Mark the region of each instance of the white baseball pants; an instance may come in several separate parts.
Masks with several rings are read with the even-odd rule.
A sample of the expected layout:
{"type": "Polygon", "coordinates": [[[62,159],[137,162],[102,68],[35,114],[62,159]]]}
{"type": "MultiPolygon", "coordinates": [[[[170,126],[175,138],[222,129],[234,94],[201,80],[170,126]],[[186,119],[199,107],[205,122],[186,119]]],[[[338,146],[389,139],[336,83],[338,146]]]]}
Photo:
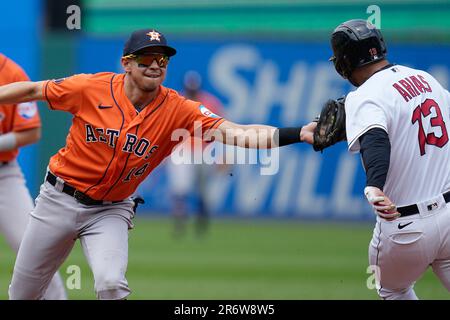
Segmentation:
{"type": "Polygon", "coordinates": [[[393,221],[388,221],[378,218],[369,248],[369,262],[371,266],[379,266],[379,281],[380,287],[377,292],[382,299],[418,299],[413,288],[415,283],[430,266],[445,287],[450,291],[450,203],[445,203],[442,195],[418,205],[420,213],[413,215],[399,218],[393,221]]]}

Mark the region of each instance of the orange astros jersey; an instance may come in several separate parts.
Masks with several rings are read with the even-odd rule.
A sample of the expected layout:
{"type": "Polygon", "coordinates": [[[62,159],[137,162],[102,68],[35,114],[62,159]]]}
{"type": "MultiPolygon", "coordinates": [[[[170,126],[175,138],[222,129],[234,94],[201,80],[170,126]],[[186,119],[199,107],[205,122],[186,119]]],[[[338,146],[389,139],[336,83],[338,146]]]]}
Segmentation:
{"type": "Polygon", "coordinates": [[[80,191],[97,200],[116,201],[124,199],[133,194],[137,187],[160,162],[171,153],[178,141],[171,141],[172,132],[178,128],[186,129],[192,134],[194,130],[194,122],[200,121],[203,132],[216,127],[224,120],[220,117],[206,112],[200,103],[186,99],[173,90],[162,86],[156,98],[139,113],[126,96],[124,88],[125,74],[105,73],[75,75],[69,78],[47,81],[43,88],[43,93],[51,109],[67,111],[74,115],[73,122],[68,135],[65,147],[50,159],[49,167],[52,172],[80,191]]]}
{"type": "MultiPolygon", "coordinates": [[[[197,93],[195,97],[191,97],[192,100],[200,102],[204,107],[202,107],[206,115],[210,114],[209,112],[215,115],[221,116],[224,112],[222,105],[219,99],[207,92],[202,90],[197,93]]],[[[200,139],[197,137],[193,137],[185,141],[190,144],[191,152],[196,152],[194,151],[201,148],[203,150],[207,146],[209,142],[205,141],[200,141],[200,143],[196,143],[196,139],[200,139]]]]}
{"type": "MultiPolygon", "coordinates": [[[[0,134],[4,134],[10,132],[17,132],[40,127],[41,125],[40,119],[37,107],[35,102],[28,102],[12,105],[0,105],[0,134]]],[[[0,86],[19,81],[29,81],[28,77],[21,67],[4,55],[0,54],[0,86]]],[[[13,161],[18,156],[18,149],[3,152],[0,152],[0,162],[13,161]]]]}

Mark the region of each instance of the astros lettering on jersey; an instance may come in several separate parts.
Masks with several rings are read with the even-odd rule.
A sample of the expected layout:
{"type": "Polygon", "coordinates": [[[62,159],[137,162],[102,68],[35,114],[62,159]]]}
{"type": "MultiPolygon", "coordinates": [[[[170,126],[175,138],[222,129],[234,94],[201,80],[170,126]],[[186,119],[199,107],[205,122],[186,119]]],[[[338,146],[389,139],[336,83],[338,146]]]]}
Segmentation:
{"type": "Polygon", "coordinates": [[[217,127],[224,119],[220,117],[211,117],[201,111],[201,104],[184,98],[174,90],[161,86],[157,97],[139,113],[124,94],[124,74],[106,73],[80,74],[68,78],[47,81],[43,88],[43,93],[51,109],[67,111],[74,115],[73,122],[64,148],[60,149],[50,160],[49,168],[56,175],[80,191],[97,200],[116,201],[122,200],[131,195],[150,172],[170,153],[178,141],[171,141],[171,135],[174,130],[181,128],[194,132],[194,122],[201,121],[203,132],[217,127]]]}

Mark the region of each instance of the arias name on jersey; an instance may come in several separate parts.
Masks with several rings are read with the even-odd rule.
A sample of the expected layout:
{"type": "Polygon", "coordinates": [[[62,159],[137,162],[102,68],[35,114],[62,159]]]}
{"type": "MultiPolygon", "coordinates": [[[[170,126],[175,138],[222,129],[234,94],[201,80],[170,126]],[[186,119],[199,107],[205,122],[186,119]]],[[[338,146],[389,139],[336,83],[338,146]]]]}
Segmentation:
{"type": "Polygon", "coordinates": [[[413,97],[414,97],[427,92],[432,92],[431,86],[429,84],[422,75],[417,75],[415,76],[413,75],[400,80],[392,85],[402,96],[407,103],[413,97]]]}

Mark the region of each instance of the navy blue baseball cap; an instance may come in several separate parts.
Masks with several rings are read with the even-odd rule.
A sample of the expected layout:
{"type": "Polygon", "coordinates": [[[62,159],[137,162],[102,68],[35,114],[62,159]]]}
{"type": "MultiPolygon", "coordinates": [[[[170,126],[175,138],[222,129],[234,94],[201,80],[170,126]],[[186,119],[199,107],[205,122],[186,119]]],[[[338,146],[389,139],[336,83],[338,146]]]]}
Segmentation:
{"type": "Polygon", "coordinates": [[[176,54],[176,50],[168,45],[165,36],[160,32],[154,29],[142,29],[133,32],[128,40],[125,44],[123,52],[123,56],[135,53],[143,49],[153,47],[157,48],[161,48],[166,55],[170,57],[176,54]]]}

